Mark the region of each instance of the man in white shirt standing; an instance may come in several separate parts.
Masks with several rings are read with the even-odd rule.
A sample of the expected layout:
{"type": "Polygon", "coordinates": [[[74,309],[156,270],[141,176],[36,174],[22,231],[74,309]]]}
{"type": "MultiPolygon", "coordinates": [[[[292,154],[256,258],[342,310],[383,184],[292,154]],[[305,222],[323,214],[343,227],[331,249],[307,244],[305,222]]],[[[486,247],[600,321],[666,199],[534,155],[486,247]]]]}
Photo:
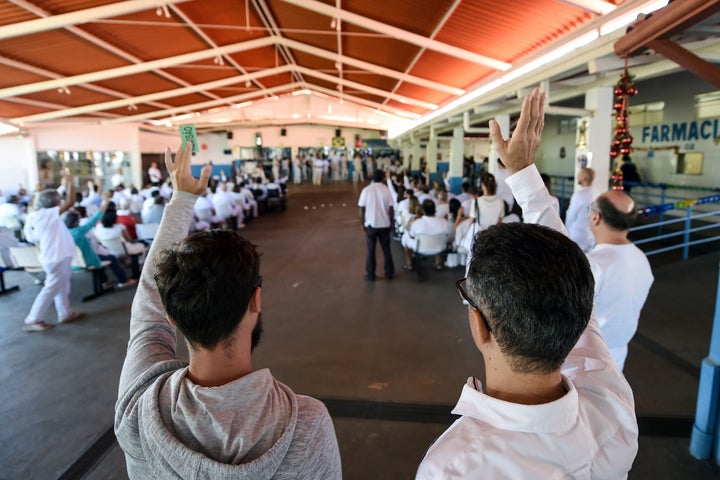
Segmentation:
{"type": "Polygon", "coordinates": [[[150,167],[148,170],[148,176],[150,181],[154,186],[158,186],[162,180],[162,173],[158,166],[157,162],[152,162],[150,167]]]}
{"type": "Polygon", "coordinates": [[[627,194],[621,191],[609,191],[599,196],[591,205],[590,228],[597,242],[595,248],[587,254],[595,281],[595,295],[594,299],[596,316],[601,330],[619,370],[623,370],[628,350],[627,346],[637,330],[640,313],[645,302],[654,279],[650,265],[644,253],[626,238],[630,228],[635,223],[637,212],[633,199],[627,194]]]}
{"type": "Polygon", "coordinates": [[[59,216],[74,205],[74,187],[72,175],[65,175],[67,189],[65,202],[61,204],[61,198],[56,190],[45,190],[39,193],[36,202],[37,211],[29,215],[23,232],[27,240],[39,245],[39,259],[46,275],[44,285],[38,294],[24,323],[23,329],[29,332],[42,331],[54,327],[41,319],[54,301],[59,323],[68,323],[85,316],[80,312],[72,311],[69,304],[71,263],[76,247],[71,234],[59,216]]]}
{"type": "Polygon", "coordinates": [[[375,282],[375,269],[376,265],[375,252],[377,240],[379,242],[384,256],[384,272],[386,280],[391,280],[394,276],[394,267],[390,247],[390,236],[392,228],[393,210],[394,201],[389,189],[384,183],[385,175],[380,169],[374,173],[373,182],[362,190],[358,202],[363,229],[366,233],[367,251],[365,281],[375,282]]]}
{"type": "Polygon", "coordinates": [[[491,135],[511,174],[507,181],[524,214],[527,223],[497,224],[476,237],[468,277],[457,282],[458,291],[468,305],[468,318],[473,339],[484,358],[485,386],[472,376],[464,387],[454,413],[462,416],[431,446],[419,468],[417,479],[460,478],[516,479],[521,478],[576,478],[625,479],[636,455],[638,430],[632,391],[613,361],[592,314],[594,280],[586,257],[567,234],[533,160],[541,138],[545,96],[536,89],[524,101],[517,127],[510,140],[503,139],[498,123],[491,121],[491,135]]]}
{"type": "Polygon", "coordinates": [[[577,176],[580,188],[572,194],[566,214],[565,224],[568,230],[570,236],[580,247],[583,251],[587,252],[591,250],[596,242],[590,228],[590,207],[592,202],[597,198],[600,193],[597,189],[592,186],[595,175],[594,169],[585,167],[579,170],[577,176]]]}

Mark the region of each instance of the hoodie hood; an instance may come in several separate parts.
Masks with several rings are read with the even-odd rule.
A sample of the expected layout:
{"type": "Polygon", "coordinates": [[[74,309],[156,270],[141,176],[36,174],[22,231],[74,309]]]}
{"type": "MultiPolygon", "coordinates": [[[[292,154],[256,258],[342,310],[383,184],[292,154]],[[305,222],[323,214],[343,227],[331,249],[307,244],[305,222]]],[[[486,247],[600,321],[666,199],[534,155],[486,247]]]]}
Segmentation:
{"type": "Polygon", "coordinates": [[[256,371],[220,387],[202,387],[194,384],[187,377],[187,367],[158,379],[142,396],[139,402],[138,417],[140,440],[147,463],[156,478],[199,479],[271,479],[285,458],[294,436],[298,415],[297,401],[293,392],[287,387],[274,379],[267,369],[256,371]]]}

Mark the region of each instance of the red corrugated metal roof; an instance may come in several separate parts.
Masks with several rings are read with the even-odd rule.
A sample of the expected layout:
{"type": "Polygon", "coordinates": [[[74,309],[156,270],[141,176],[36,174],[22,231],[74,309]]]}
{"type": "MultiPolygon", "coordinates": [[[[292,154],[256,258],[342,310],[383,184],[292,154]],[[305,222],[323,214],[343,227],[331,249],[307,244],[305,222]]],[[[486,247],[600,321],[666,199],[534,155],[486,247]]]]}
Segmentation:
{"type": "MultiPolygon", "coordinates": [[[[88,106],[91,111],[83,115],[154,113],[146,119],[163,117],[163,105],[194,110],[196,104],[252,92],[259,98],[268,98],[266,89],[299,82],[306,86],[332,90],[352,102],[351,96],[371,102],[375,109],[423,115],[457,97],[458,93],[447,88],[466,89],[496,72],[492,67],[425,48],[413,42],[346,21],[341,23],[340,43],[332,17],[280,0],[261,0],[249,3],[232,0],[194,0],[108,18],[94,18],[63,28],[0,39],[0,89],[26,85],[54,78],[64,78],[200,51],[212,51],[218,47],[268,37],[298,41],[307,47],[297,48],[269,46],[186,62],[96,81],[89,85],[69,83],[70,94],[59,92],[56,87],[14,95],[19,99],[73,107],[88,106]],[[238,82],[137,104],[133,107],[105,109],[96,104],[129,97],[128,105],[133,105],[132,97],[182,88],[237,77],[238,82]],[[263,77],[247,82],[240,76],[287,65],[297,67],[295,72],[263,77]],[[308,47],[321,48],[333,55],[341,52],[344,60],[338,65],[333,58],[305,51],[308,47]],[[398,79],[402,73],[441,84],[441,88],[398,79]],[[340,81],[317,77],[300,68],[327,75],[352,83],[339,87],[340,81]],[[348,58],[367,63],[371,67],[354,65],[348,58]],[[391,69],[395,75],[380,69],[391,69]]],[[[341,11],[503,62],[516,63],[595,18],[585,10],[557,0],[517,0],[509,3],[490,0],[342,0],[341,11]]],[[[0,0],[0,25],[16,24],[49,15],[73,12],[85,13],[86,9],[119,2],[99,0],[32,0],[33,8],[26,9],[7,0],[0,0]]],[[[0,90],[0,117],[42,122],[38,114],[59,110],[4,100],[0,90]]],[[[335,7],[334,0],[313,3],[335,7]]]]}

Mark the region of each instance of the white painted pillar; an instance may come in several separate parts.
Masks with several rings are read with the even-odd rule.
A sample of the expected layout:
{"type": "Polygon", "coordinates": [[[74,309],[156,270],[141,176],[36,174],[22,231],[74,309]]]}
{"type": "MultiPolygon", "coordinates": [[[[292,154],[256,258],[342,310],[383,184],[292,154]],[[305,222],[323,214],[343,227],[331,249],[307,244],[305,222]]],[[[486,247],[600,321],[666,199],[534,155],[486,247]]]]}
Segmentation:
{"type": "Polygon", "coordinates": [[[449,165],[448,177],[450,192],[456,194],[460,194],[461,192],[463,169],[464,141],[464,128],[460,126],[453,128],[453,135],[450,146],[449,165]]]}
{"type": "MultiPolygon", "coordinates": [[[[609,154],[610,146],[613,136],[613,87],[600,87],[589,90],[585,96],[585,108],[593,112],[593,116],[580,119],[578,125],[579,130],[583,120],[587,120],[587,128],[585,135],[587,142],[586,154],[587,158],[587,166],[595,170],[595,179],[592,185],[601,192],[607,191],[609,187],[609,179],[612,166],[609,154]]],[[[575,175],[577,179],[577,171],[583,166],[579,160],[583,153],[582,148],[576,147],[575,162],[575,175]]],[[[580,188],[575,181],[575,189],[580,188]]]]}
{"type": "Polygon", "coordinates": [[[402,168],[405,169],[410,167],[409,163],[410,161],[410,156],[412,153],[412,144],[403,142],[402,147],[402,156],[403,154],[402,163],[402,168]]]}
{"type": "MultiPolygon", "coordinates": [[[[142,159],[142,154],[140,144],[140,128],[138,126],[133,129],[130,141],[131,148],[130,155],[131,179],[132,177],[133,184],[138,185],[138,191],[144,187],[143,182],[142,159]]],[[[163,170],[163,178],[167,175],[164,166],[160,166],[161,170],[163,170]]]]}
{"type": "Polygon", "coordinates": [[[411,173],[419,171],[420,165],[420,158],[425,154],[424,149],[421,148],[420,144],[420,140],[417,138],[413,138],[413,143],[411,149],[412,158],[409,167],[411,173]]]}
{"type": "MultiPolygon", "coordinates": [[[[437,143],[438,145],[437,135],[434,129],[431,126],[428,142],[426,148],[425,154],[425,158],[427,166],[427,170],[430,175],[430,179],[436,173],[437,169],[437,150],[438,152],[437,143]]],[[[419,163],[418,166],[419,169],[419,163]]]]}
{"type": "MultiPolygon", "coordinates": [[[[489,173],[496,174],[499,168],[497,162],[499,156],[491,137],[490,138],[489,165],[488,164],[489,173]]],[[[495,119],[499,125],[504,138],[509,138],[510,130],[510,116],[506,114],[496,116],[495,119]]]]}

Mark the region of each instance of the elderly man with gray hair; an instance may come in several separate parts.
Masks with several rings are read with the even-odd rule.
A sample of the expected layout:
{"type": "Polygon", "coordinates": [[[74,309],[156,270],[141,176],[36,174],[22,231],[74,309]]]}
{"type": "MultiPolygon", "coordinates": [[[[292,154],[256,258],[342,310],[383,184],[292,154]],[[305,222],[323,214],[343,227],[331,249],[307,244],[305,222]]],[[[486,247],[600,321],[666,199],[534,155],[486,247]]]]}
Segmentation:
{"type": "Polygon", "coordinates": [[[53,327],[53,325],[45,322],[42,318],[53,301],[57,312],[59,323],[69,323],[84,316],[82,312],[71,311],[69,302],[71,265],[76,246],[70,233],[59,216],[72,207],[75,198],[73,179],[72,175],[66,175],[64,179],[67,187],[65,203],[56,190],[44,190],[39,193],[35,201],[36,211],[29,215],[23,231],[27,240],[40,246],[39,259],[46,275],[44,286],[38,294],[24,323],[23,329],[30,332],[43,331],[53,327]]]}

